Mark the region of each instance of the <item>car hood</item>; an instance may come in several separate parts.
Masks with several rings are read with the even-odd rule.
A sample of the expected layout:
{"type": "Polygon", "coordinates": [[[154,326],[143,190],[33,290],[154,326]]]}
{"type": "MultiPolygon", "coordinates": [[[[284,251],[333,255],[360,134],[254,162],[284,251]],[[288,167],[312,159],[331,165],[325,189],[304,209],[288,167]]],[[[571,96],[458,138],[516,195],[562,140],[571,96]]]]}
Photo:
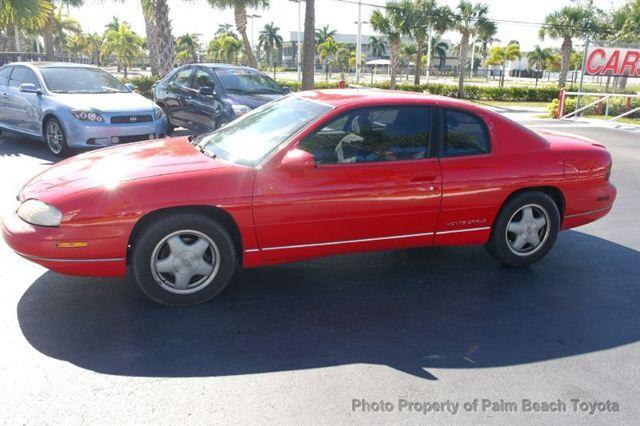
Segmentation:
{"type": "Polygon", "coordinates": [[[55,99],[74,109],[83,109],[94,110],[98,112],[148,112],[153,111],[154,102],[136,93],[128,93],[96,94],[55,94],[55,99]]]}
{"type": "Polygon", "coordinates": [[[188,138],[171,138],[135,143],[88,152],[58,163],[35,177],[24,186],[20,194],[21,199],[37,198],[43,201],[50,201],[85,190],[100,187],[108,189],[114,188],[127,181],[144,179],[164,175],[233,167],[238,166],[213,159],[203,154],[188,142],[188,138]]]}
{"type": "Polygon", "coordinates": [[[249,94],[231,93],[227,92],[227,97],[232,104],[241,105],[245,105],[252,109],[254,109],[262,105],[285,96],[284,94],[249,94]]]}

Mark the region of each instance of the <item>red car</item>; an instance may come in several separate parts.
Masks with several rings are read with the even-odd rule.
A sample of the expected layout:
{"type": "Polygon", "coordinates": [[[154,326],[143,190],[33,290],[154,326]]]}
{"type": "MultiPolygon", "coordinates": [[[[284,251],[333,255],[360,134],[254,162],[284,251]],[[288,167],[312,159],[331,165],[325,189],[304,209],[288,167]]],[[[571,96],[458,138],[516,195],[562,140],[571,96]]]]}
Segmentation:
{"type": "Polygon", "coordinates": [[[594,142],[558,134],[536,134],[491,111],[453,99],[387,91],[334,90],[302,92],[262,106],[214,133],[192,138],[185,137],[137,143],[86,153],[56,164],[27,183],[18,195],[19,207],[3,221],[3,237],[17,253],[52,270],[72,275],[124,276],[128,268],[141,291],[152,300],[166,305],[188,305],[207,301],[223,291],[238,266],[254,267],[342,253],[424,246],[484,244],[493,256],[509,266],[524,267],[547,255],[560,231],[591,222],[609,213],[617,193],[610,181],[611,157],[605,147],[594,142]]]}

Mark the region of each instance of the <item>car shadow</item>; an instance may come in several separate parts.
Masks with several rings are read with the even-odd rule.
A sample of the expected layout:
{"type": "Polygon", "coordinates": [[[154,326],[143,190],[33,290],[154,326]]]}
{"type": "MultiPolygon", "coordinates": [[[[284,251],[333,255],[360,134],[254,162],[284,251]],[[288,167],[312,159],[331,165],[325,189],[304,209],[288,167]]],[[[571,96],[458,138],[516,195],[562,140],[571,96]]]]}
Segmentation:
{"type": "Polygon", "coordinates": [[[0,157],[27,156],[43,160],[45,165],[52,164],[60,160],[59,158],[49,152],[44,142],[40,141],[24,136],[12,134],[3,131],[0,137],[0,157]]]}
{"type": "Polygon", "coordinates": [[[533,268],[513,269],[496,264],[481,247],[415,249],[327,258],[287,265],[244,270],[218,300],[197,307],[176,309],[165,308],[146,302],[126,280],[73,278],[47,272],[35,281],[22,297],[16,310],[20,326],[28,342],[41,353],[101,373],[132,376],[177,377],[238,375],[365,363],[385,365],[421,378],[437,380],[430,368],[477,368],[516,365],[584,354],[632,343],[640,340],[640,279],[640,252],[581,232],[570,231],[562,233],[554,250],[533,268]]]}

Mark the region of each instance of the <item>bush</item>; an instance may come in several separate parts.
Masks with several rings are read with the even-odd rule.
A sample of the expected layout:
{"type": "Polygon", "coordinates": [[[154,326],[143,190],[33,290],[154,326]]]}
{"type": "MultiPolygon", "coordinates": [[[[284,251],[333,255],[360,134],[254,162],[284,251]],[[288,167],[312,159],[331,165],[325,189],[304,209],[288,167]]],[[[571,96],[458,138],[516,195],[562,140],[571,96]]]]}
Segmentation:
{"type": "Polygon", "coordinates": [[[139,93],[144,96],[151,99],[153,97],[152,92],[152,87],[158,80],[158,78],[154,76],[137,76],[125,79],[121,79],[123,83],[128,83],[132,84],[136,86],[139,93]]]}
{"type": "MultiPolygon", "coordinates": [[[[630,108],[627,108],[627,99],[621,97],[609,98],[609,117],[613,117],[621,114],[631,109],[640,107],[640,99],[631,99],[630,108]]],[[[599,115],[604,116],[606,111],[606,101],[602,101],[600,107],[596,104],[591,106],[581,113],[585,115],[599,115]]],[[[563,110],[563,114],[567,114],[576,110],[576,97],[565,98],[565,104],[563,110]]],[[[557,117],[559,100],[555,99],[548,105],[548,112],[549,116],[554,118],[557,117]]],[[[581,105],[585,106],[595,101],[599,98],[591,96],[581,97],[581,105]]],[[[637,111],[627,116],[631,118],[640,118],[640,111],[637,111]]]]}

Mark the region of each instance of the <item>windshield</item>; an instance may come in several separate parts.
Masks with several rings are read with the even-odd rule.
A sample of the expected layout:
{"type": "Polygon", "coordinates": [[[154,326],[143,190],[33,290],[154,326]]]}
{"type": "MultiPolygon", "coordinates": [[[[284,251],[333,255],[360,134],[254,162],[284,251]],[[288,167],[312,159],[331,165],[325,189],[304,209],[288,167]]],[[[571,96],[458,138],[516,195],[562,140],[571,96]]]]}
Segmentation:
{"type": "Polygon", "coordinates": [[[39,69],[42,75],[49,91],[56,93],[87,93],[91,94],[110,93],[126,93],[130,90],[123,84],[110,74],[99,69],[87,68],[59,67],[45,67],[39,69]]]}
{"type": "Polygon", "coordinates": [[[220,80],[225,90],[230,92],[251,94],[258,93],[268,93],[279,94],[284,93],[282,89],[274,80],[263,74],[254,71],[242,69],[223,69],[214,71],[220,80]]]}
{"type": "Polygon", "coordinates": [[[332,109],[330,106],[290,96],[264,105],[254,110],[220,129],[201,138],[197,144],[205,154],[227,161],[245,165],[253,166],[257,164],[279,145],[316,118],[332,109]]]}

